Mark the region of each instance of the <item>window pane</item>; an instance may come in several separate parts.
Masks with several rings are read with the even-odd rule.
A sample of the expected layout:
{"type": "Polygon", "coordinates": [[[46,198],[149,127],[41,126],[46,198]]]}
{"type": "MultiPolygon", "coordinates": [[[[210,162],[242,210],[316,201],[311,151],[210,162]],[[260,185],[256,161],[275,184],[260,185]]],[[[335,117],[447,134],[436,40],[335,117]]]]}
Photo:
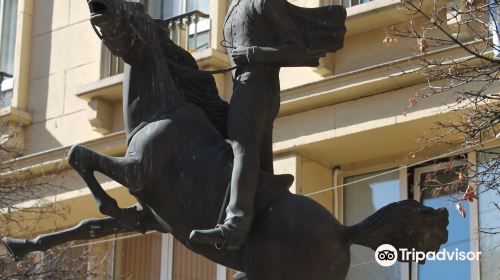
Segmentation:
{"type": "Polygon", "coordinates": [[[116,265],[114,274],[115,278],[124,279],[139,279],[160,280],[161,250],[162,235],[158,233],[151,233],[145,235],[119,240],[117,242],[115,259],[116,257],[116,265]]]}
{"type": "Polygon", "coordinates": [[[209,33],[211,31],[207,31],[203,32],[200,32],[196,34],[190,35],[189,40],[189,50],[192,51],[197,51],[205,49],[208,47],[209,33]],[[195,45],[196,42],[196,47],[195,45]]]}
{"type": "Polygon", "coordinates": [[[173,280],[216,280],[216,264],[200,255],[197,254],[189,250],[182,244],[176,240],[174,241],[173,264],[173,280]]]}
{"type": "Polygon", "coordinates": [[[12,95],[12,90],[8,90],[6,91],[1,91],[0,94],[0,108],[2,108],[7,107],[11,105],[12,95]]]}
{"type": "Polygon", "coordinates": [[[157,18],[164,18],[163,19],[172,17],[183,13],[182,0],[149,0],[145,2],[148,12],[152,18],[157,18]]]}
{"type": "Polygon", "coordinates": [[[1,25],[0,46],[0,71],[6,72],[12,75],[13,68],[14,52],[16,32],[17,5],[18,0],[0,0],[0,5],[3,5],[2,9],[0,9],[2,13],[1,17],[2,21],[1,25]]]}
{"type": "Polygon", "coordinates": [[[479,165],[478,167],[479,181],[481,185],[479,189],[478,203],[480,235],[480,252],[481,250],[480,267],[481,279],[487,280],[492,279],[497,279],[499,275],[499,271],[498,260],[500,260],[500,234],[493,234],[485,232],[496,232],[500,231],[500,226],[499,211],[495,205],[500,205],[500,195],[498,188],[500,177],[499,163],[500,147],[492,150],[487,151],[478,154],[479,165]]]}
{"type": "MultiPolygon", "coordinates": [[[[400,200],[400,191],[399,172],[395,170],[392,172],[369,179],[368,178],[378,174],[385,173],[386,171],[345,178],[344,182],[348,184],[344,189],[344,223],[347,225],[352,225],[359,222],[387,204],[400,200]],[[360,182],[352,183],[360,180],[364,180],[360,182]]],[[[351,246],[351,266],[347,278],[352,280],[371,279],[389,280],[396,279],[400,279],[401,263],[390,267],[382,267],[375,262],[374,251],[369,248],[355,245],[351,246]]]]}
{"type": "MultiPolygon", "coordinates": [[[[457,250],[466,252],[470,251],[470,238],[469,203],[467,202],[462,205],[467,214],[465,219],[455,209],[455,201],[465,190],[467,185],[465,182],[459,183],[458,178],[460,172],[465,172],[463,165],[450,169],[448,168],[434,171],[426,172],[420,175],[419,182],[420,189],[423,190],[422,194],[423,204],[430,207],[435,208],[445,207],[449,209],[448,242],[442,245],[441,249],[445,248],[448,252],[457,250]],[[440,192],[436,191],[437,188],[443,188],[440,192]]],[[[429,261],[423,265],[419,265],[418,278],[423,280],[442,279],[442,272],[446,271],[447,278],[456,280],[461,279],[468,280],[470,277],[470,261],[429,261]]]]}
{"type": "Polygon", "coordinates": [[[198,10],[204,13],[208,14],[209,10],[209,0],[185,0],[187,1],[187,5],[186,12],[197,10],[198,10]]]}

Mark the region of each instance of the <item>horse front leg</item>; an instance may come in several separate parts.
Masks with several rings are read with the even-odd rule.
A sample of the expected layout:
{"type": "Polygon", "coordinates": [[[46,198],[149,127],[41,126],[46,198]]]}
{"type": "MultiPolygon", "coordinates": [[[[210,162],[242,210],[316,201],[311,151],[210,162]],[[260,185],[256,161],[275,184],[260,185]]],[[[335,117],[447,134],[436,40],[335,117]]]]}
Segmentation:
{"type": "Polygon", "coordinates": [[[128,188],[132,188],[137,187],[137,177],[141,174],[138,172],[139,166],[138,161],[132,158],[123,157],[123,158],[104,156],[76,144],[70,151],[68,159],[69,164],[77,171],[86,183],[90,190],[96,202],[98,208],[101,213],[112,217],[124,226],[137,231],[141,231],[138,219],[131,219],[130,210],[119,208],[116,200],[106,193],[95,177],[94,172],[97,171],[107,176],[128,188]]]}

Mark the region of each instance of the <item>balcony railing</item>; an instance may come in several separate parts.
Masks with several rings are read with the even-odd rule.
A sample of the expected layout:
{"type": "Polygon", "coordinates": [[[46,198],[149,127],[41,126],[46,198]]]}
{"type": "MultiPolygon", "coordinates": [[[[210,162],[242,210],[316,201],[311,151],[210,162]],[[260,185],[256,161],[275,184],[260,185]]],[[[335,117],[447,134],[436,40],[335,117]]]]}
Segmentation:
{"type": "Polygon", "coordinates": [[[350,7],[366,3],[373,1],[371,0],[341,0],[341,4],[345,7],[350,7]]]}
{"type": "MultiPolygon", "coordinates": [[[[210,28],[211,22],[209,16],[197,10],[189,12],[173,17],[164,20],[165,24],[168,28],[168,34],[166,34],[173,42],[190,52],[194,52],[208,48],[210,40],[210,28]]],[[[104,78],[123,73],[124,67],[124,63],[122,59],[114,55],[104,46],[103,48],[102,61],[102,73],[101,77],[104,78]]]]}
{"type": "Polygon", "coordinates": [[[374,1],[375,0],[323,0],[321,3],[321,5],[342,5],[347,8],[350,7],[374,1]]]}
{"type": "Polygon", "coordinates": [[[164,21],[168,24],[169,32],[169,36],[172,41],[186,50],[192,52],[207,48],[210,41],[210,19],[208,15],[196,10],[167,19],[164,21]]]}

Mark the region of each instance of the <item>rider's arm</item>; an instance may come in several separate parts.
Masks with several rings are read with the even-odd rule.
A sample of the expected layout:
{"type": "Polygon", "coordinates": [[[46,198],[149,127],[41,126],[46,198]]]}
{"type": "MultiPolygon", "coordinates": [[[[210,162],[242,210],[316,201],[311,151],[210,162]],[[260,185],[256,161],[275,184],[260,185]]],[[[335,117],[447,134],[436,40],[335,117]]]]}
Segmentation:
{"type": "Polygon", "coordinates": [[[266,46],[256,46],[249,49],[248,54],[249,63],[252,64],[282,66],[293,65],[303,60],[305,56],[305,42],[296,26],[296,23],[292,21],[286,6],[286,0],[261,0],[261,11],[270,29],[265,32],[274,32],[277,39],[278,44],[266,46]]]}

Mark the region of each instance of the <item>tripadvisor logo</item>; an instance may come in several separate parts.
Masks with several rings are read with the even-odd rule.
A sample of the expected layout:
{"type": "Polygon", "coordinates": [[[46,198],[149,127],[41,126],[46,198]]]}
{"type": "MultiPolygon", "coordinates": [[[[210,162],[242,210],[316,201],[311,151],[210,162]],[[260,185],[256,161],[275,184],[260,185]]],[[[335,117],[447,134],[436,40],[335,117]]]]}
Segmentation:
{"type": "Polygon", "coordinates": [[[382,266],[387,267],[394,265],[398,259],[398,253],[395,247],[389,244],[384,244],[380,246],[379,246],[375,252],[375,258],[377,263],[382,266]]]}
{"type": "Polygon", "coordinates": [[[410,250],[405,248],[401,248],[398,250],[393,246],[389,244],[384,244],[379,246],[375,252],[375,259],[378,264],[382,266],[387,267],[394,265],[398,259],[407,262],[413,261],[414,262],[420,262],[425,260],[430,261],[466,261],[479,260],[480,252],[476,252],[468,251],[470,252],[461,251],[457,248],[454,250],[450,251],[445,248],[437,252],[427,252],[427,253],[413,249],[410,250]]]}

